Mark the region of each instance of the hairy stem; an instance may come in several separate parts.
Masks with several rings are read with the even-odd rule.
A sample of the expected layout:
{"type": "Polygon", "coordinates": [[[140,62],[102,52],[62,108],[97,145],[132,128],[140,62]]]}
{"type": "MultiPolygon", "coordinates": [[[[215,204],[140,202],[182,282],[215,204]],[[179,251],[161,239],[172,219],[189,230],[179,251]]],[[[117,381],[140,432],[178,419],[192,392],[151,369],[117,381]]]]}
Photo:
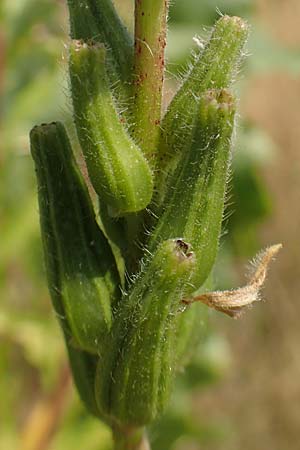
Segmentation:
{"type": "Polygon", "coordinates": [[[166,27],[168,7],[168,0],[135,0],[135,43],[134,66],[134,108],[133,115],[135,127],[133,133],[137,141],[148,158],[152,159],[156,148],[159,135],[159,128],[161,117],[161,107],[162,91],[164,76],[165,60],[164,55],[166,43],[166,27]]]}
{"type": "Polygon", "coordinates": [[[113,432],[115,446],[114,449],[117,450],[151,450],[149,442],[143,428],[128,428],[126,429],[114,429],[113,432]]]}

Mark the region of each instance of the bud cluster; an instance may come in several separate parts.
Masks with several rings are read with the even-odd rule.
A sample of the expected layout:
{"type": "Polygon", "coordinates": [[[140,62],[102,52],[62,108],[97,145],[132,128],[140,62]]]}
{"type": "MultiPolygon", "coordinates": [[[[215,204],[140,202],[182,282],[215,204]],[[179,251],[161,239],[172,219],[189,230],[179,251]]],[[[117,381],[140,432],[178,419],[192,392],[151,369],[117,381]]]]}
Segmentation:
{"type": "MultiPolygon", "coordinates": [[[[193,303],[200,301],[218,309],[217,297],[199,297],[199,290],[209,277],[216,258],[220,236],[236,111],[236,102],[230,88],[239,67],[248,33],[248,25],[239,18],[224,16],[218,20],[204,48],[199,48],[193,63],[160,122],[159,132],[146,136],[142,128],[150,112],[135,108],[135,99],[144,104],[146,88],[136,77],[134,59],[141,52],[123,25],[110,0],[68,0],[72,41],[69,47],[69,73],[75,125],[91,184],[99,200],[99,209],[95,209],[78,166],[64,126],[56,122],[35,127],[31,132],[31,147],[37,176],[41,229],[49,287],[54,307],[62,326],[75,382],[80,395],[88,410],[114,427],[139,427],[150,423],[166,406],[176,371],[186,360],[189,344],[201,331],[198,320],[204,309],[193,303]]],[[[155,0],[157,7],[167,7],[167,2],[155,0]]],[[[137,10],[144,17],[140,0],[137,10]]],[[[223,296],[222,310],[226,310],[226,300],[223,296]]],[[[151,22],[146,30],[151,35],[151,22]]],[[[158,53],[161,59],[163,44],[158,53]]],[[[166,10],[158,16],[166,17],[166,10]]],[[[157,98],[161,88],[153,94],[157,98]]]]}

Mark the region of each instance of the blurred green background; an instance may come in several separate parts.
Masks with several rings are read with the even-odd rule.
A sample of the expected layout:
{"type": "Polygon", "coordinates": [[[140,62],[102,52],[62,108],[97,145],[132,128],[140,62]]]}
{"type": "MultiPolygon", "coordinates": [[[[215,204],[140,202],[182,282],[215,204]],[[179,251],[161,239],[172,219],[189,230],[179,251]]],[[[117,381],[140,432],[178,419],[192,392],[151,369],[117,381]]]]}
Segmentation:
{"type": "MultiPolygon", "coordinates": [[[[267,301],[259,304],[238,322],[211,312],[207,333],[199,349],[194,349],[194,363],[179,377],[170,410],[149,430],[153,450],[237,450],[241,449],[298,450],[300,421],[300,329],[299,324],[300,257],[299,248],[300,216],[300,162],[299,153],[300,131],[300,5],[298,0],[172,0],[169,25],[168,63],[166,99],[170,99],[182,72],[188,64],[191,48],[196,46],[193,36],[204,40],[220,12],[245,16],[253,26],[247,49],[249,55],[238,78],[235,89],[240,99],[240,112],[226,216],[220,254],[215,272],[215,283],[218,288],[236,286],[244,281],[245,264],[260,247],[283,241],[284,249],[271,269],[264,295],[267,301]]],[[[61,119],[69,124],[71,119],[66,62],[66,47],[68,43],[68,20],[65,2],[57,0],[2,0],[0,7],[0,295],[0,448],[7,450],[65,450],[70,449],[111,450],[111,437],[108,429],[86,414],[72,386],[66,363],[63,341],[51,307],[46,285],[40,239],[34,174],[28,146],[28,131],[37,123],[61,119]]],[[[132,28],[132,1],[118,0],[117,6],[128,26],[132,28]]]]}

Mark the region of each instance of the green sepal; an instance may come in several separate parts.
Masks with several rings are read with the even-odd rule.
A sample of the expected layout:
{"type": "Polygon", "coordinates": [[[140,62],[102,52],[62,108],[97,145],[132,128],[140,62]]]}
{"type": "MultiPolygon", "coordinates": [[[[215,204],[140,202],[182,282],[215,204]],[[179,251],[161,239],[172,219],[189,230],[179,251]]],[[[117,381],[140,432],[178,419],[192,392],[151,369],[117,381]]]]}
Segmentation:
{"type": "Polygon", "coordinates": [[[220,89],[229,87],[235,77],[244,54],[244,47],[249,34],[249,25],[239,17],[222,16],[217,22],[207,43],[204,48],[199,50],[194,62],[173,99],[162,121],[158,155],[159,165],[157,172],[156,186],[158,194],[155,198],[154,208],[158,208],[164,201],[164,197],[168,184],[167,176],[175,170],[183,148],[186,148],[186,141],[190,139],[191,129],[198,106],[198,98],[209,89],[220,89]]]}
{"type": "Polygon", "coordinates": [[[184,306],[181,301],[184,297],[195,266],[195,255],[190,250],[190,246],[180,239],[174,239],[162,243],[153,256],[149,255],[148,260],[143,262],[141,271],[133,282],[131,291],[123,299],[115,319],[111,335],[110,346],[100,357],[96,377],[96,399],[100,411],[108,416],[112,423],[117,423],[141,426],[151,422],[165,407],[168,401],[176,365],[176,353],[173,349],[176,345],[176,325],[184,306]]]}
{"type": "Polygon", "coordinates": [[[235,103],[231,95],[225,90],[208,90],[198,101],[197,112],[194,117],[194,122],[191,127],[190,136],[181,154],[178,165],[170,181],[170,186],[166,193],[164,209],[150,236],[148,247],[151,253],[160,242],[180,235],[191,244],[197,257],[197,267],[194,274],[192,290],[197,290],[205,281],[212,269],[216,257],[223,215],[227,177],[230,158],[231,140],[234,125],[235,111],[235,103]]]}
{"type": "Polygon", "coordinates": [[[97,353],[103,336],[109,332],[112,321],[112,305],[118,301],[120,294],[118,286],[119,279],[114,260],[109,244],[97,225],[92,205],[83,179],[77,167],[65,129],[61,123],[57,122],[34,127],[30,134],[32,155],[34,159],[37,179],[41,229],[49,287],[54,307],[60,318],[65,330],[78,347],[90,352],[97,353]]]}
{"type": "Polygon", "coordinates": [[[152,173],[148,163],[140,150],[129,135],[117,110],[113,96],[111,92],[106,74],[105,61],[106,50],[101,44],[89,45],[76,40],[70,47],[70,72],[72,95],[76,128],[86,162],[91,182],[101,201],[105,202],[110,208],[111,214],[117,216],[132,212],[136,212],[146,208],[152,198],[153,186],[152,173]]]}
{"type": "Polygon", "coordinates": [[[122,88],[130,88],[129,83],[131,76],[131,72],[133,61],[133,40],[119,17],[111,0],[68,0],[68,5],[70,14],[71,36],[72,39],[81,39],[85,41],[92,40],[104,44],[108,51],[108,57],[109,77],[111,82],[121,81],[122,88]]]}

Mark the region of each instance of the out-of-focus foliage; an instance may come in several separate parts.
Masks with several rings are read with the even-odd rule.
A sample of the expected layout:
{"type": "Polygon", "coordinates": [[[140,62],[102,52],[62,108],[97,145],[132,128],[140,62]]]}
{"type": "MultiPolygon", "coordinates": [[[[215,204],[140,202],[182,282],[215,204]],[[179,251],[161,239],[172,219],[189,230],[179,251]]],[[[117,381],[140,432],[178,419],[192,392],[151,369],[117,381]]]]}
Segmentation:
{"type": "MultiPolygon", "coordinates": [[[[46,286],[39,233],[37,207],[33,167],[28,149],[28,131],[34,124],[59,118],[68,122],[69,111],[66,90],[66,70],[63,59],[68,30],[65,2],[49,0],[4,0],[0,6],[0,93],[1,97],[0,116],[0,314],[0,388],[1,404],[5,406],[0,409],[0,448],[11,450],[22,447],[19,436],[36,401],[54,389],[58,373],[65,358],[63,340],[53,315],[46,286]]],[[[270,196],[260,175],[260,168],[272,158],[274,147],[267,134],[241,119],[239,138],[233,163],[234,168],[228,202],[228,217],[224,229],[228,235],[216,272],[219,285],[228,286],[235,277],[232,265],[233,255],[250,256],[260,246],[257,237],[257,228],[272,210],[270,196]]],[[[248,49],[252,56],[247,60],[241,85],[247,84],[247,75],[282,67],[294,74],[300,74],[300,52],[279,47],[255,21],[255,6],[252,0],[224,0],[217,2],[209,0],[176,0],[171,9],[168,53],[169,57],[168,71],[178,74],[189,61],[188,49],[195,34],[203,38],[217,16],[216,3],[221,12],[248,17],[254,26],[248,49]]],[[[204,418],[193,417],[192,397],[222,377],[230,364],[230,350],[223,339],[210,328],[205,341],[195,353],[194,362],[178,383],[176,395],[167,415],[152,428],[151,435],[154,450],[178,449],[194,443],[195,447],[225,439],[234,425],[226,423],[207,423],[204,418]]],[[[62,423],[48,448],[58,450],[73,448],[84,448],[88,450],[110,450],[111,443],[108,429],[86,414],[77,397],[73,393],[62,423]]],[[[125,13],[125,1],[119,0],[125,13]]]]}

